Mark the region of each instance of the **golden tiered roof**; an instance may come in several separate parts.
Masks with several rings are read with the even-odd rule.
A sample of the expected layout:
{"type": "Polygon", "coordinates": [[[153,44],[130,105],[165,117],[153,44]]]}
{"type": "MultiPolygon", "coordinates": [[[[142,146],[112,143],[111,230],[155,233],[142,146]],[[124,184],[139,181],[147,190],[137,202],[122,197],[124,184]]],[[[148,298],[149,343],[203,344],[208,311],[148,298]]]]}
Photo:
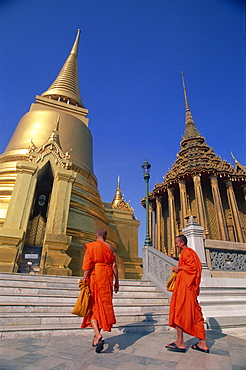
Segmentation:
{"type": "Polygon", "coordinates": [[[56,100],[70,104],[79,106],[84,108],[84,104],[82,102],[79,89],[78,82],[78,67],[77,60],[79,39],[80,33],[79,29],[73,46],[69,56],[66,61],[56,79],[47,91],[44,92],[41,96],[47,97],[56,100]]]}
{"type": "Polygon", "coordinates": [[[184,79],[184,75],[182,73],[182,79],[186,112],[185,127],[184,135],[180,144],[180,150],[177,156],[177,158],[172,167],[164,177],[164,182],[155,185],[152,195],[158,193],[174,183],[188,175],[200,174],[203,172],[210,174],[215,174],[226,179],[231,179],[235,180],[244,178],[246,181],[246,170],[242,166],[238,166],[235,168],[229,163],[223,160],[217,155],[216,155],[211,147],[207,145],[205,139],[198,131],[195,124],[189,107],[184,79]]]}

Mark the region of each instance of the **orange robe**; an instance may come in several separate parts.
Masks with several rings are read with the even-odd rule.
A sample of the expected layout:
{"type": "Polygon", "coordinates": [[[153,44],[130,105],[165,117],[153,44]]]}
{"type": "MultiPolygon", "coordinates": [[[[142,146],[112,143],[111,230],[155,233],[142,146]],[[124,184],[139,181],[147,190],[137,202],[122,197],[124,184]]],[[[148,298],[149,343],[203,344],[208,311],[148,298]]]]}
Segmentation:
{"type": "Polygon", "coordinates": [[[182,267],[182,271],[178,272],[170,304],[169,325],[176,328],[176,325],[180,326],[183,330],[186,333],[201,339],[205,339],[204,320],[202,314],[201,308],[197,300],[197,296],[199,295],[199,288],[201,277],[202,266],[199,257],[192,248],[185,247],[181,253],[178,265],[182,267]]]}
{"type": "Polygon", "coordinates": [[[113,273],[112,266],[115,256],[106,244],[101,241],[97,241],[85,244],[86,252],[84,258],[82,267],[83,271],[93,269],[92,270],[87,280],[90,290],[92,306],[91,312],[83,320],[81,328],[91,327],[90,319],[94,319],[98,320],[99,328],[105,331],[111,331],[112,325],[116,323],[113,307],[112,298],[113,300],[113,273]]]}

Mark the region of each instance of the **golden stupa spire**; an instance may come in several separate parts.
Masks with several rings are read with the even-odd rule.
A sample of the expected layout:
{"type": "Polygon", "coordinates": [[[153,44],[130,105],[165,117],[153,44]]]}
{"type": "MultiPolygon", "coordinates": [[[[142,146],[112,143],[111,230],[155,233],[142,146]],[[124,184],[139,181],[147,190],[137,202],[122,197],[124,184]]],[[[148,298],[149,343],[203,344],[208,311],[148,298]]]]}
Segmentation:
{"type": "Polygon", "coordinates": [[[78,83],[78,69],[77,60],[80,31],[79,29],[73,46],[69,56],[66,61],[56,79],[47,91],[46,91],[41,95],[43,96],[69,104],[76,105],[84,108],[84,106],[81,99],[80,94],[78,83]]]}
{"type": "Polygon", "coordinates": [[[120,177],[118,174],[118,183],[115,196],[112,202],[112,208],[125,211],[133,211],[133,209],[130,205],[130,204],[126,202],[120,188],[120,177]]]}
{"type": "Polygon", "coordinates": [[[61,147],[60,141],[59,138],[59,126],[60,118],[60,114],[58,114],[56,125],[56,126],[52,132],[48,140],[48,142],[56,142],[59,147],[61,147]]]}
{"type": "Polygon", "coordinates": [[[185,73],[181,72],[182,79],[182,83],[184,95],[185,105],[186,113],[185,126],[185,130],[184,137],[187,138],[192,137],[200,135],[199,134],[196,128],[191,112],[189,107],[186,89],[184,78],[184,74],[185,73]]]}
{"type": "Polygon", "coordinates": [[[116,206],[120,201],[124,199],[120,188],[120,177],[118,174],[118,182],[115,196],[112,202],[112,206],[116,206]]]}

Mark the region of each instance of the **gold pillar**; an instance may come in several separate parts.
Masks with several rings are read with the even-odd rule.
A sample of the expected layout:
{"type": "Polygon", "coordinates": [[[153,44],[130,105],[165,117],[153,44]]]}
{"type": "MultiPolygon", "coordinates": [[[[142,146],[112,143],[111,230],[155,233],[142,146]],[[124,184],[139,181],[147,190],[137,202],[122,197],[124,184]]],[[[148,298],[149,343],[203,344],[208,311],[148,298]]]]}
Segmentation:
{"type": "Polygon", "coordinates": [[[240,220],[238,208],[231,180],[226,180],[228,181],[225,181],[227,191],[227,195],[230,208],[236,236],[237,240],[235,241],[244,243],[244,237],[241,222],[240,220]]]}
{"type": "Polygon", "coordinates": [[[158,196],[156,198],[156,215],[157,221],[156,219],[157,227],[156,244],[157,250],[161,251],[161,230],[162,212],[162,197],[158,196]]]}
{"type": "Polygon", "coordinates": [[[150,202],[149,207],[149,230],[150,238],[153,246],[153,206],[150,202]]]}
{"type": "Polygon", "coordinates": [[[76,177],[75,173],[69,170],[60,169],[56,173],[51,198],[46,228],[45,241],[40,268],[40,272],[43,273],[53,275],[65,275],[63,276],[71,275],[71,271],[68,267],[71,259],[66,253],[68,248],[71,243],[72,237],[67,235],[66,234],[70,201],[71,196],[72,184],[76,177]]]}
{"type": "Polygon", "coordinates": [[[193,179],[195,194],[197,207],[198,219],[198,223],[204,228],[203,237],[205,238],[209,236],[208,233],[206,218],[205,213],[205,208],[202,190],[201,182],[201,178],[199,175],[195,175],[194,177],[193,175],[193,179]]]}
{"type": "Polygon", "coordinates": [[[0,230],[0,272],[17,272],[18,268],[18,263],[22,250],[24,242],[24,238],[32,205],[32,201],[35,189],[37,164],[26,162],[17,162],[16,169],[17,174],[15,184],[3,227],[0,230]]]}
{"type": "Polygon", "coordinates": [[[217,176],[213,175],[214,176],[210,176],[210,180],[211,184],[213,198],[214,202],[217,221],[219,232],[220,240],[224,240],[224,241],[228,240],[228,235],[223,209],[220,193],[218,185],[218,181],[217,176]]]}
{"type": "Polygon", "coordinates": [[[170,231],[170,245],[168,245],[168,255],[171,256],[175,256],[175,247],[176,227],[175,222],[176,224],[175,209],[174,192],[174,188],[168,188],[168,201],[169,215],[169,219],[170,225],[169,223],[170,231]]]}
{"type": "Polygon", "coordinates": [[[186,185],[186,180],[179,180],[180,197],[181,211],[181,230],[186,226],[187,222],[188,221],[184,218],[187,217],[187,202],[186,185]]]}

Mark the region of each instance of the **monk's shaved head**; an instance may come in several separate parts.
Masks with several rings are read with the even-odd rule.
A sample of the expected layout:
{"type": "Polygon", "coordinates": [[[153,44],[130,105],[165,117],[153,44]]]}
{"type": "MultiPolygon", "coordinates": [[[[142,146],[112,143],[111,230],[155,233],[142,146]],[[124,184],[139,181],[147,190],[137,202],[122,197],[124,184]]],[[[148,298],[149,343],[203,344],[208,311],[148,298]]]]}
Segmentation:
{"type": "Polygon", "coordinates": [[[178,238],[180,242],[184,242],[186,246],[188,242],[186,236],[182,235],[180,235],[175,238],[178,238]]]}
{"type": "Polygon", "coordinates": [[[107,231],[105,229],[101,228],[97,230],[97,235],[100,236],[104,238],[106,238],[107,234],[107,231]]]}

